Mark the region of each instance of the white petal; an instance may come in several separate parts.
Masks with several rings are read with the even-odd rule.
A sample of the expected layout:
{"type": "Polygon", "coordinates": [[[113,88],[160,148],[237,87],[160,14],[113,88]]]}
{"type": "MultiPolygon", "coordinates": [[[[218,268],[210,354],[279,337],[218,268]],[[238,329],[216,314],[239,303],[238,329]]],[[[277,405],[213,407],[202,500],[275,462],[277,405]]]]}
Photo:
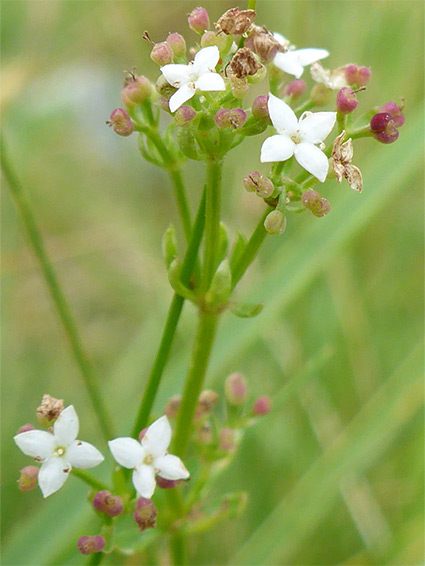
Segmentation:
{"type": "Polygon", "coordinates": [[[190,475],[188,471],[185,467],[182,461],[176,456],[169,454],[161,457],[154,460],[155,469],[157,469],[160,476],[165,479],[173,480],[186,479],[190,477],[190,475]]]}
{"type": "Polygon", "coordinates": [[[275,135],[266,139],[262,145],[260,161],[263,162],[269,162],[284,161],[290,158],[294,153],[295,144],[287,135],[275,135]]]}
{"type": "Polygon", "coordinates": [[[297,162],[305,169],[323,183],[326,179],[328,171],[328,159],[324,153],[316,146],[310,143],[304,142],[297,145],[294,152],[297,162]]]}
{"type": "Polygon", "coordinates": [[[283,53],[277,53],[273,60],[273,62],[278,68],[287,73],[293,75],[297,78],[300,78],[304,70],[302,65],[298,61],[297,57],[292,55],[296,52],[292,51],[290,51],[283,53]]]}
{"type": "Polygon", "coordinates": [[[268,101],[268,108],[271,120],[278,133],[283,133],[294,134],[297,128],[298,120],[295,114],[288,104],[270,93],[268,101]]]}
{"type": "Polygon", "coordinates": [[[208,70],[215,69],[220,57],[220,55],[218,47],[214,45],[215,46],[209,46],[202,49],[197,52],[194,58],[193,68],[195,73],[200,74],[208,70]]]}
{"type": "Polygon", "coordinates": [[[195,87],[203,91],[221,91],[225,90],[225,84],[223,79],[218,73],[212,72],[208,72],[202,74],[195,84],[195,87]]]}
{"type": "Polygon", "coordinates": [[[103,455],[95,447],[89,443],[76,440],[69,447],[66,452],[66,457],[74,468],[85,469],[94,467],[100,464],[104,459],[103,455]]]}
{"type": "Polygon", "coordinates": [[[108,442],[109,447],[112,454],[117,463],[127,468],[133,468],[140,464],[145,456],[145,452],[140,443],[133,438],[127,437],[121,437],[108,442]]]}
{"type": "Polygon", "coordinates": [[[50,457],[53,453],[55,445],[55,440],[53,435],[45,431],[33,430],[25,432],[19,434],[14,437],[14,441],[23,453],[31,457],[45,459],[50,457]]]}
{"type": "Polygon", "coordinates": [[[57,445],[69,446],[77,437],[79,428],[79,424],[78,417],[72,404],[61,412],[53,427],[53,431],[55,439],[57,445]]]}
{"type": "Polygon", "coordinates": [[[170,97],[169,103],[170,111],[173,112],[177,110],[182,104],[194,96],[195,92],[194,86],[189,86],[193,84],[192,83],[188,84],[185,84],[176,92],[170,97]]]}
{"type": "Polygon", "coordinates": [[[169,64],[160,68],[161,71],[168,83],[177,88],[190,81],[189,74],[189,66],[182,64],[169,64]]]}
{"type": "Polygon", "coordinates": [[[317,112],[315,113],[306,114],[305,117],[301,117],[299,124],[303,141],[314,143],[317,143],[324,140],[329,134],[333,128],[336,120],[336,112],[317,112]]]}
{"type": "Polygon", "coordinates": [[[38,476],[38,483],[43,494],[44,499],[60,489],[68,477],[71,468],[63,458],[52,457],[42,464],[38,476]]]}
{"type": "Polygon", "coordinates": [[[139,494],[143,497],[150,499],[154,492],[156,483],[155,480],[154,470],[153,466],[142,464],[134,470],[132,478],[134,486],[139,494]]]}
{"type": "Polygon", "coordinates": [[[148,454],[150,454],[155,458],[164,455],[170,443],[172,431],[167,417],[163,416],[150,425],[142,439],[142,445],[148,454]]]}
{"type": "Polygon", "coordinates": [[[329,52],[325,49],[311,48],[305,48],[303,49],[295,50],[291,52],[294,57],[296,57],[297,62],[303,67],[311,64],[329,56],[329,52]]]}
{"type": "Polygon", "coordinates": [[[281,34],[277,32],[273,32],[273,37],[277,40],[280,45],[284,46],[290,43],[291,42],[287,39],[281,34]]]}

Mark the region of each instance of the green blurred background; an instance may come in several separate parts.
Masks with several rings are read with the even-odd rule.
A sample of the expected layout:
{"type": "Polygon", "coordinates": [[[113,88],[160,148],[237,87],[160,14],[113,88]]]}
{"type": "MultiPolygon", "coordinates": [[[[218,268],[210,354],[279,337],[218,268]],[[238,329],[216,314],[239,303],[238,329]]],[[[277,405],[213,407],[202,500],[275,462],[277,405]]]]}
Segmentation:
{"type": "MultiPolygon", "coordinates": [[[[253,395],[268,394],[274,398],[274,411],[248,432],[234,461],[214,486],[214,494],[245,490],[250,494],[245,515],[190,541],[192,564],[413,565],[423,562],[423,464],[422,309],[423,239],[422,210],[423,94],[423,3],[419,1],[258,1],[257,22],[285,35],[300,47],[323,47],[332,52],[325,65],[332,68],[351,62],[372,66],[373,80],[361,100],[364,108],[405,97],[406,123],[396,144],[385,146],[368,139],[355,143],[355,163],[362,169],[365,187],[362,196],[331,180],[321,191],[331,203],[332,214],[319,220],[307,214],[290,216],[286,234],[269,238],[238,293],[267,303],[261,315],[249,321],[224,315],[207,382],[221,393],[224,377],[232,371],[245,371],[253,395]]],[[[147,29],[155,42],[174,30],[184,34],[189,44],[197,38],[186,26],[186,14],[196,6],[192,2],[150,1],[2,1],[2,126],[14,165],[31,198],[47,247],[64,287],[116,423],[117,435],[126,435],[154,355],[171,295],[160,255],[161,234],[177,216],[167,175],[139,158],[135,136],[121,139],[104,126],[111,110],[119,105],[123,70],[133,68],[155,80],[158,74],[141,34],[147,29]]],[[[2,184],[3,288],[2,500],[3,560],[4,565],[83,564],[85,559],[74,550],[77,537],[96,533],[97,524],[84,501],[86,487],[73,477],[59,493],[44,502],[38,490],[24,495],[15,487],[20,468],[30,463],[11,440],[20,425],[32,421],[43,392],[74,404],[80,416],[81,437],[98,445],[105,452],[90,404],[5,183],[2,184]]],[[[264,208],[260,200],[243,192],[241,178],[259,165],[260,138],[254,138],[230,154],[225,169],[224,216],[233,236],[239,228],[249,235],[264,208]]],[[[189,358],[196,311],[187,305],[155,409],[159,416],[167,398],[180,391],[189,358]]],[[[194,207],[199,197],[203,166],[191,164],[185,174],[194,207]]],[[[203,3],[214,22],[233,2],[216,1],[203,3]]],[[[150,563],[142,554],[128,564],[150,563]]],[[[163,565],[168,561],[166,549],[159,549],[163,565]]]]}

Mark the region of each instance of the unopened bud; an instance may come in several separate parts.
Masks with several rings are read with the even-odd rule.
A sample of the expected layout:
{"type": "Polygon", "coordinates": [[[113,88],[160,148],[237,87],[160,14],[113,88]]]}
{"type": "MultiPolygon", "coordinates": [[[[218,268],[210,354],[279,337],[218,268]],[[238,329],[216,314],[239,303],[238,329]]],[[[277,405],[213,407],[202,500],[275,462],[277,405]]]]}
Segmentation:
{"type": "Polygon", "coordinates": [[[183,483],[183,480],[173,480],[165,479],[157,475],[156,478],[156,484],[159,488],[164,489],[171,489],[176,487],[182,483],[183,483]]]}
{"type": "Polygon", "coordinates": [[[190,106],[185,105],[180,107],[174,114],[175,122],[178,126],[183,126],[189,123],[195,119],[197,114],[195,110],[190,106]]]}
{"type": "Polygon", "coordinates": [[[30,491],[36,488],[37,484],[37,480],[39,471],[39,468],[35,466],[28,466],[23,468],[20,472],[21,474],[18,480],[18,487],[20,491],[25,492],[30,491]]]}
{"type": "Polygon", "coordinates": [[[212,427],[210,423],[206,422],[207,423],[203,423],[201,427],[197,430],[197,433],[196,438],[198,443],[202,445],[210,445],[213,441],[214,436],[212,427]]]}
{"type": "Polygon", "coordinates": [[[274,190],[274,186],[271,180],[266,177],[262,176],[258,171],[253,171],[255,172],[250,173],[243,179],[243,183],[245,188],[248,192],[256,192],[257,195],[263,198],[269,198],[273,194],[274,190]]]}
{"type": "Polygon", "coordinates": [[[95,496],[93,500],[93,505],[96,510],[102,513],[104,513],[112,517],[120,515],[122,513],[124,506],[121,497],[112,495],[109,491],[103,490],[98,492],[95,496]]]}
{"type": "Polygon", "coordinates": [[[150,56],[153,62],[160,66],[163,66],[172,63],[174,56],[173,50],[170,45],[166,42],[162,42],[154,45],[152,50],[150,56]]]}
{"type": "Polygon", "coordinates": [[[264,222],[264,226],[267,232],[271,235],[280,235],[285,231],[286,227],[286,218],[283,212],[279,210],[275,209],[267,215],[264,222]]]}
{"type": "Polygon", "coordinates": [[[350,86],[360,87],[368,84],[371,78],[371,71],[368,67],[349,64],[345,69],[345,78],[347,82],[350,86]]]}
{"type": "Polygon", "coordinates": [[[404,106],[404,102],[402,99],[402,104],[400,105],[392,101],[385,104],[380,108],[380,112],[389,113],[392,117],[397,128],[401,127],[405,122],[405,118],[402,112],[404,106]]]}
{"type": "Polygon", "coordinates": [[[310,93],[310,97],[313,102],[316,106],[323,106],[327,104],[331,100],[332,94],[332,90],[326,87],[325,85],[320,83],[316,83],[312,89],[310,93]]]}
{"type": "Polygon", "coordinates": [[[338,111],[343,114],[348,114],[355,110],[358,105],[358,101],[355,92],[349,87],[343,87],[338,93],[336,99],[336,103],[338,111]]]}
{"type": "Polygon", "coordinates": [[[244,98],[248,94],[249,90],[249,84],[245,78],[241,78],[239,79],[231,75],[230,79],[232,94],[235,98],[240,99],[244,98]]]}
{"type": "Polygon", "coordinates": [[[139,433],[138,436],[139,441],[141,442],[145,435],[148,429],[148,427],[143,428],[139,433]]]}
{"type": "Polygon", "coordinates": [[[166,416],[170,419],[172,419],[176,417],[181,405],[182,401],[182,399],[180,395],[175,395],[168,400],[166,404],[164,412],[166,416]]]}
{"type": "Polygon", "coordinates": [[[158,78],[156,83],[155,86],[156,90],[160,96],[166,99],[169,99],[177,90],[176,88],[169,84],[165,77],[161,74],[158,78]]]}
{"type": "Polygon", "coordinates": [[[233,373],[226,378],[225,385],[225,396],[229,403],[236,406],[240,406],[244,404],[247,398],[248,393],[248,389],[245,378],[242,374],[238,373],[233,373]]]}
{"type": "Polygon", "coordinates": [[[271,399],[267,396],[260,396],[255,402],[252,409],[252,413],[256,416],[262,416],[268,414],[271,409],[271,399]]]}
{"type": "Polygon", "coordinates": [[[189,14],[188,19],[188,23],[190,28],[194,31],[199,34],[203,34],[203,32],[209,28],[210,24],[208,13],[205,8],[201,7],[197,7],[189,14]]]}
{"type": "Polygon", "coordinates": [[[313,190],[308,190],[303,192],[302,197],[302,201],[303,205],[311,211],[314,216],[318,217],[322,217],[329,213],[330,209],[330,205],[326,199],[321,197],[320,194],[313,190]]]}
{"type": "Polygon", "coordinates": [[[149,80],[142,75],[135,77],[134,75],[130,75],[126,82],[125,86],[121,92],[121,98],[123,103],[126,108],[130,109],[139,104],[140,104],[150,97],[152,90],[152,86],[149,80]]]}
{"type": "Polygon", "coordinates": [[[143,497],[139,497],[136,502],[136,508],[134,512],[133,516],[141,532],[149,528],[152,528],[156,526],[156,519],[157,511],[154,505],[151,500],[143,497]]]}
{"type": "Polygon", "coordinates": [[[374,138],[382,143],[387,144],[392,143],[398,139],[399,133],[392,115],[386,112],[382,113],[378,113],[373,116],[370,123],[370,128],[373,134],[374,138]]]}
{"type": "Polygon", "coordinates": [[[105,547],[105,541],[104,537],[100,535],[94,536],[84,536],[79,539],[77,544],[79,552],[84,555],[88,555],[99,552],[105,547]]]}
{"type": "Polygon", "coordinates": [[[206,31],[201,38],[201,47],[204,48],[210,46],[217,46],[217,47],[221,53],[226,47],[227,45],[227,39],[224,34],[220,34],[216,32],[210,31],[206,31]]]}
{"type": "Polygon", "coordinates": [[[225,452],[232,452],[235,448],[235,436],[233,430],[229,428],[223,428],[219,433],[218,445],[221,450],[225,452]]]}
{"type": "Polygon", "coordinates": [[[109,121],[105,122],[110,126],[113,126],[114,132],[122,136],[127,136],[131,135],[134,131],[134,125],[128,113],[124,109],[118,108],[111,112],[109,121]]]}
{"type": "Polygon", "coordinates": [[[268,100],[269,99],[268,95],[261,95],[256,97],[252,104],[252,113],[255,117],[260,119],[269,117],[268,100]]]}
{"type": "Polygon", "coordinates": [[[246,114],[243,110],[239,108],[230,109],[220,108],[214,118],[215,121],[218,127],[221,128],[231,127],[233,129],[238,129],[243,126],[247,118],[246,114]]]}
{"type": "Polygon", "coordinates": [[[167,36],[166,42],[171,48],[175,57],[180,57],[186,54],[186,43],[184,37],[178,33],[172,33],[167,36]]]}
{"type": "Polygon", "coordinates": [[[216,404],[218,400],[218,395],[215,391],[209,390],[205,390],[201,392],[198,400],[198,404],[196,410],[196,415],[195,413],[196,418],[200,418],[202,416],[209,414],[216,404]]]}
{"type": "Polygon", "coordinates": [[[30,424],[25,424],[18,429],[17,434],[24,433],[22,432],[27,432],[33,430],[35,430],[35,427],[30,424]]]}
{"type": "Polygon", "coordinates": [[[298,99],[304,92],[306,90],[306,86],[307,86],[304,80],[300,79],[296,79],[292,81],[284,88],[284,93],[286,96],[290,96],[294,100],[298,99]]]}
{"type": "Polygon", "coordinates": [[[166,98],[161,97],[158,102],[159,107],[163,110],[169,113],[171,113],[169,105],[169,100],[166,98]]]}
{"type": "Polygon", "coordinates": [[[41,425],[45,426],[49,426],[52,422],[58,418],[64,407],[63,404],[63,400],[54,398],[47,394],[44,394],[40,406],[37,408],[36,413],[37,419],[41,425]]]}

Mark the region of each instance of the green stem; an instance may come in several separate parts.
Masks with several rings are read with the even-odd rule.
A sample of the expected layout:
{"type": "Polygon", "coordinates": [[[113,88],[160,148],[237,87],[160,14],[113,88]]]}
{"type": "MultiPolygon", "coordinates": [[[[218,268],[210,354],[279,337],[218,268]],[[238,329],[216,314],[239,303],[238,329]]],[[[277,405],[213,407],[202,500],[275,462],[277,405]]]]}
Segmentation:
{"type": "Polygon", "coordinates": [[[251,9],[255,10],[256,5],[256,1],[258,0],[248,0],[247,9],[251,9]]]}
{"type": "Polygon", "coordinates": [[[91,364],[88,359],[83,349],[82,342],[68,304],[46,250],[41,234],[37,225],[30,201],[9,162],[2,137],[0,143],[1,164],[2,169],[11,191],[12,196],[23,220],[31,246],[39,261],[43,275],[50,292],[55,307],[63,326],[76,362],[79,368],[90,398],[102,432],[106,440],[113,438],[111,422],[101,395],[101,391],[91,364]]]}
{"type": "Polygon", "coordinates": [[[370,137],[373,135],[372,134],[369,123],[363,127],[351,131],[346,133],[346,138],[358,139],[359,138],[366,137],[370,137]]]}
{"type": "Polygon", "coordinates": [[[299,106],[293,110],[295,111],[294,112],[297,116],[302,114],[304,112],[311,109],[315,105],[313,100],[309,99],[308,99],[299,106]]]}
{"type": "Polygon", "coordinates": [[[218,261],[220,220],[221,196],[221,185],[222,161],[209,160],[207,163],[207,174],[206,189],[205,230],[204,263],[201,284],[201,288],[205,293],[208,289],[216,269],[218,261]]]}
{"type": "Polygon", "coordinates": [[[111,489],[107,485],[102,482],[98,480],[91,474],[85,470],[73,468],[71,471],[71,474],[76,477],[77,477],[89,485],[93,488],[99,491],[111,489]]]}
{"type": "Polygon", "coordinates": [[[106,554],[102,552],[99,552],[91,554],[87,562],[87,565],[92,566],[96,566],[100,564],[106,556],[106,554]]]}
{"type": "Polygon", "coordinates": [[[184,458],[191,430],[191,427],[197,404],[199,395],[201,391],[206,373],[209,359],[216,332],[218,318],[218,314],[200,311],[197,331],[190,369],[186,379],[181,406],[178,415],[174,440],[174,447],[172,452],[184,458]]]}
{"type": "Polygon", "coordinates": [[[173,560],[172,561],[173,566],[181,566],[187,564],[186,555],[186,551],[185,538],[182,534],[178,533],[173,533],[170,537],[170,543],[173,560]]]}
{"type": "Polygon", "coordinates": [[[264,227],[264,222],[267,215],[273,210],[272,207],[268,207],[250,238],[239,260],[236,264],[232,273],[232,286],[235,287],[246,271],[254,259],[259,249],[267,234],[267,233],[264,227]]]}
{"type": "MultiPolygon", "coordinates": [[[[169,310],[167,320],[163,332],[161,340],[155,359],[141,403],[133,430],[133,436],[137,438],[138,434],[148,423],[150,414],[160,383],[161,378],[169,355],[178,323],[182,310],[184,302],[184,298],[179,295],[174,294],[169,310]]],[[[204,192],[195,221],[193,232],[182,266],[181,275],[181,280],[184,285],[189,285],[203,233],[205,220],[205,190],[204,192]]]]}

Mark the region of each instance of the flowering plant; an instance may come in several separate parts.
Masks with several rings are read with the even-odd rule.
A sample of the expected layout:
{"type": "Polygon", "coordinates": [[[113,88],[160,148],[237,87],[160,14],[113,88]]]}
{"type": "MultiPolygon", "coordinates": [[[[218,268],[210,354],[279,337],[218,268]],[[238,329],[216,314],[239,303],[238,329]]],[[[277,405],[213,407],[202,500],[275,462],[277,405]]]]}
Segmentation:
{"type": "MultiPolygon", "coordinates": [[[[113,110],[107,122],[118,136],[136,136],[141,156],[167,171],[173,184],[186,243],[185,254],[180,252],[173,224],[163,236],[163,260],[174,295],[156,359],[148,379],[129,436],[115,438],[97,383],[82,362],[82,368],[97,416],[114,461],[111,483],[103,483],[84,470],[102,464],[104,457],[93,445],[77,440],[78,418],[72,405],[64,409],[59,401],[46,395],[38,411],[44,432],[25,424],[15,437],[16,446],[42,466],[24,468],[18,485],[26,492],[38,484],[45,498],[59,490],[71,473],[90,485],[89,502],[103,522],[99,533],[81,536],[77,547],[82,554],[132,554],[138,550],[121,544],[120,529],[130,517],[134,530],[155,532],[171,541],[175,564],[185,561],[185,539],[243,511],[246,493],[232,493],[211,511],[206,486],[226,468],[234,455],[246,429],[271,410],[271,400],[263,395],[248,407],[249,393],[245,377],[238,373],[228,376],[225,383],[225,411],[217,412],[218,394],[203,388],[220,316],[228,311],[243,319],[259,315],[263,305],[240,302],[234,297],[234,290],[255,258],[266,236],[283,234],[288,222],[297,222],[296,214],[308,210],[318,218],[330,213],[330,203],[315,190],[328,180],[344,181],[359,194],[364,189],[360,169],[352,164],[354,140],[369,136],[384,144],[395,142],[404,123],[403,103],[390,102],[353,117],[371,77],[370,68],[348,63],[330,72],[317,63],[328,56],[327,50],[314,48],[294,49],[286,39],[257,24],[255,10],[233,8],[222,15],[212,27],[206,9],[196,8],[188,17],[189,27],[200,35],[195,45],[188,51],[184,37],[172,32],[164,42],[152,45],[151,58],[159,66],[155,84],[143,75],[128,73],[121,94],[123,107],[113,110]],[[270,165],[266,172],[247,171],[241,185],[264,202],[260,221],[248,240],[240,237],[230,244],[229,230],[221,222],[223,161],[229,152],[252,136],[259,136],[257,162],[270,165]],[[199,317],[192,358],[182,395],[169,400],[161,417],[153,420],[152,409],[185,300],[195,304],[199,317]],[[193,220],[182,178],[182,165],[192,160],[206,163],[206,180],[197,197],[198,212],[193,220]],[[307,82],[301,79],[309,66],[314,85],[306,98],[307,82]],[[168,491],[155,508],[156,487],[168,491]],[[251,91],[262,87],[264,92],[252,98],[251,91]],[[320,110],[330,104],[333,110],[320,110]]],[[[63,323],[72,329],[72,322],[65,315],[63,323]]],[[[81,345],[74,340],[73,346],[77,354],[81,345]]]]}

